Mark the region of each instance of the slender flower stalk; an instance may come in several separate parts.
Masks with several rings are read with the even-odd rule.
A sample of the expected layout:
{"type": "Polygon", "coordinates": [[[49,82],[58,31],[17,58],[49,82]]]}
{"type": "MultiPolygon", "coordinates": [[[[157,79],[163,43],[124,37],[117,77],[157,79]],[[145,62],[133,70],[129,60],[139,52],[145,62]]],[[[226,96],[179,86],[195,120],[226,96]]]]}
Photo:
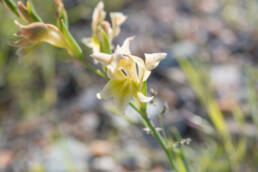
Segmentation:
{"type": "Polygon", "coordinates": [[[146,112],[142,112],[142,114],[141,114],[143,119],[146,123],[147,125],[150,129],[153,134],[153,135],[155,138],[159,143],[162,148],[166,154],[167,158],[168,157],[171,167],[176,171],[178,171],[177,167],[174,162],[173,157],[171,149],[170,151],[164,139],[156,128],[152,121],[151,120],[147,115],[146,112]]]}
{"type": "Polygon", "coordinates": [[[128,104],[136,111],[137,111],[140,116],[142,120],[147,126],[150,130],[154,137],[158,142],[165,153],[168,159],[172,169],[173,169],[177,172],[178,172],[178,170],[173,158],[172,151],[169,149],[167,144],[166,144],[164,139],[156,128],[154,124],[148,116],[146,110],[141,110],[137,107],[131,102],[128,104]]]}

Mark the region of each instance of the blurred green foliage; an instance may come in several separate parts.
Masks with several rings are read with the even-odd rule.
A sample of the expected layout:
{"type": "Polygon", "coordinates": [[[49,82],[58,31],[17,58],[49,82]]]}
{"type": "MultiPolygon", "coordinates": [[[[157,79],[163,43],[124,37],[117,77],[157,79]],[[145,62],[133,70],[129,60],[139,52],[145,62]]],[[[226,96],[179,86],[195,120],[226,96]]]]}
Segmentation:
{"type": "MultiPolygon", "coordinates": [[[[217,103],[216,92],[207,74],[209,70],[208,65],[197,59],[192,61],[183,58],[177,59],[182,69],[188,78],[190,86],[192,87],[203,106],[206,110],[211,121],[209,125],[217,130],[214,134],[203,135],[205,142],[204,147],[196,145],[197,149],[191,149],[192,154],[189,158],[194,158],[193,160],[197,166],[193,168],[203,172],[242,171],[256,171],[258,167],[257,162],[258,162],[257,155],[258,144],[257,143],[258,129],[256,118],[258,112],[256,108],[258,95],[256,90],[257,78],[257,68],[254,66],[248,66],[248,78],[246,84],[246,89],[250,90],[248,95],[250,102],[245,110],[246,116],[243,112],[243,106],[237,102],[233,106],[232,113],[232,117],[235,124],[239,129],[240,133],[234,134],[229,129],[226,122],[226,117],[220,109],[217,103]],[[252,125],[254,130],[254,131],[247,129],[248,125],[252,125]],[[251,123],[248,119],[248,116],[252,118],[251,123]],[[249,136],[248,132],[252,132],[251,136],[249,136]],[[198,158],[196,159],[196,154],[198,158]]],[[[207,124],[200,121],[198,125],[205,125],[207,124]]]]}

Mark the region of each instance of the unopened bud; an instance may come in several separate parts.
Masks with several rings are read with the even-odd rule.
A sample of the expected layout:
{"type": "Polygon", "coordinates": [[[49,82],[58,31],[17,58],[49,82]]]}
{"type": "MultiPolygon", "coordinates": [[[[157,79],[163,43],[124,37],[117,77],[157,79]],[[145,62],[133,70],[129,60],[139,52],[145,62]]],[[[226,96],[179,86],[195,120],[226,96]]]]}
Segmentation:
{"type": "Polygon", "coordinates": [[[54,1],[56,2],[56,9],[57,7],[56,12],[56,17],[58,26],[60,26],[60,20],[64,20],[65,25],[68,27],[68,19],[66,11],[64,7],[64,5],[62,1],[63,0],[58,0],[54,1]]]}
{"type": "Polygon", "coordinates": [[[28,10],[25,6],[20,0],[17,5],[17,6],[19,10],[19,12],[24,21],[26,21],[28,23],[32,22],[33,20],[31,17],[31,16],[28,11],[28,10]]]}
{"type": "MultiPolygon", "coordinates": [[[[67,41],[62,32],[55,26],[50,24],[46,24],[38,22],[33,23],[28,25],[23,25],[21,24],[17,21],[14,22],[20,27],[20,30],[15,34],[20,37],[22,38],[12,43],[13,46],[17,46],[22,48],[26,48],[31,47],[41,42],[45,42],[57,47],[67,49],[67,50],[70,54],[71,52],[67,43],[67,41]]],[[[24,50],[19,50],[22,51],[24,50]]]]}
{"type": "Polygon", "coordinates": [[[107,35],[109,35],[111,31],[111,27],[109,23],[110,22],[104,21],[102,22],[101,23],[101,27],[107,35]]]}

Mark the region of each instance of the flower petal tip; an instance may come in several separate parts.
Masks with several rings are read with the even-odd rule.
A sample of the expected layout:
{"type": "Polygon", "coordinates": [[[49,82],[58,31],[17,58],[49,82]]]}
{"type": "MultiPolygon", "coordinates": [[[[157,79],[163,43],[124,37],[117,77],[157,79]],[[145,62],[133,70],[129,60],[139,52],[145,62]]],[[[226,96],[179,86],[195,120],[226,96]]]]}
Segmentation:
{"type": "Polygon", "coordinates": [[[14,20],[14,23],[20,27],[23,25],[18,22],[20,21],[14,20]]]}
{"type": "Polygon", "coordinates": [[[149,53],[151,54],[145,53],[147,54],[143,54],[145,55],[145,59],[146,67],[148,70],[151,70],[157,67],[159,64],[161,60],[165,59],[165,58],[167,55],[167,53],[149,53]]]}
{"type": "Polygon", "coordinates": [[[145,96],[143,93],[139,92],[137,93],[138,99],[142,102],[147,103],[153,100],[154,97],[153,96],[149,97],[145,96]]]}
{"type": "Polygon", "coordinates": [[[90,56],[94,59],[100,62],[105,65],[106,65],[110,64],[112,59],[112,55],[98,52],[91,54],[90,56]]]}
{"type": "Polygon", "coordinates": [[[101,94],[99,93],[96,94],[97,99],[101,100],[102,98],[101,94]]]}

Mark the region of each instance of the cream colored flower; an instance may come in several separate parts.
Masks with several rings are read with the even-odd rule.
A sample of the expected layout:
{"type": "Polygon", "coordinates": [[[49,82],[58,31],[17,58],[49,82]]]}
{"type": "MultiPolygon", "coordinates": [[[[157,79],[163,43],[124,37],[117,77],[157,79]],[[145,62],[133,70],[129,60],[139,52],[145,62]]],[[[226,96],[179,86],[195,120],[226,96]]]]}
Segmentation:
{"type": "Polygon", "coordinates": [[[14,22],[20,27],[20,30],[15,34],[19,37],[21,37],[20,39],[12,43],[13,46],[15,46],[19,47],[18,53],[16,54],[21,55],[25,55],[27,52],[27,50],[38,44],[42,42],[48,43],[54,46],[67,49],[70,54],[72,54],[67,43],[67,41],[65,37],[61,31],[55,26],[51,24],[46,24],[38,22],[33,23],[28,25],[23,25],[21,24],[17,21],[14,22]]]}
{"type": "Polygon", "coordinates": [[[33,20],[29,12],[28,11],[28,7],[27,7],[20,1],[18,1],[17,6],[19,10],[19,13],[23,20],[27,22],[28,23],[33,22],[33,20]]]}
{"type": "Polygon", "coordinates": [[[103,1],[99,2],[94,10],[92,17],[92,30],[93,32],[92,37],[88,38],[84,38],[83,37],[82,42],[93,50],[93,53],[99,52],[103,52],[107,53],[111,51],[112,41],[120,32],[120,28],[121,24],[123,24],[126,19],[126,15],[125,17],[122,13],[116,12],[110,13],[110,15],[112,26],[112,28],[109,22],[105,20],[106,16],[106,12],[104,10],[104,6],[103,1]]]}
{"type": "Polygon", "coordinates": [[[94,33],[97,32],[98,27],[104,20],[106,16],[106,12],[104,10],[104,4],[101,0],[101,2],[99,2],[94,10],[92,18],[92,29],[94,33]]]}
{"type": "Polygon", "coordinates": [[[120,31],[120,27],[125,21],[127,17],[122,14],[123,13],[117,12],[112,12],[114,13],[110,13],[111,20],[112,24],[112,39],[118,35],[119,35],[120,31]]]}
{"type": "Polygon", "coordinates": [[[131,37],[126,39],[121,47],[118,45],[113,55],[102,53],[93,53],[91,56],[100,62],[107,68],[107,72],[110,79],[101,92],[97,94],[98,99],[107,98],[113,98],[115,103],[119,110],[123,111],[128,103],[133,98],[138,105],[142,102],[150,102],[153,97],[148,97],[144,95],[141,91],[144,83],[148,78],[150,74],[150,70],[154,69],[158,64],[160,60],[164,59],[166,54],[164,53],[148,54],[146,57],[145,62],[139,57],[132,55],[129,48],[130,44],[134,37],[131,37]]]}
{"type": "Polygon", "coordinates": [[[164,59],[165,58],[167,54],[165,53],[153,53],[151,54],[145,54],[145,61],[147,70],[149,70],[149,71],[155,68],[159,65],[160,61],[164,59]]]}

